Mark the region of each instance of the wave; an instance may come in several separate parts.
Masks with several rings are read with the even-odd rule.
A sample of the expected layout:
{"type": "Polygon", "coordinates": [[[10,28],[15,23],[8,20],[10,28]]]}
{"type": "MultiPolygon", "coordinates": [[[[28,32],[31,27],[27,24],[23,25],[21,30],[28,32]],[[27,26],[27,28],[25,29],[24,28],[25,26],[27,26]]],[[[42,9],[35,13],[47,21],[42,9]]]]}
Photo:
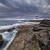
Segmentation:
{"type": "Polygon", "coordinates": [[[18,31],[14,32],[16,31],[10,32],[4,31],[6,32],[0,33],[1,34],[2,34],[4,42],[3,43],[1,47],[0,46],[0,50],[7,50],[8,47],[11,43],[15,37],[17,32],[18,31]]]}
{"type": "Polygon", "coordinates": [[[41,22],[23,22],[21,23],[17,23],[12,25],[0,26],[0,30],[4,29],[8,29],[15,28],[18,26],[23,25],[28,25],[39,24],[41,22]]]}
{"type": "MultiPolygon", "coordinates": [[[[29,18],[31,19],[25,18],[0,18],[0,20],[42,20],[46,18],[37,18],[39,19],[33,18],[29,18]]],[[[49,19],[48,17],[47,19],[49,19]]]]}

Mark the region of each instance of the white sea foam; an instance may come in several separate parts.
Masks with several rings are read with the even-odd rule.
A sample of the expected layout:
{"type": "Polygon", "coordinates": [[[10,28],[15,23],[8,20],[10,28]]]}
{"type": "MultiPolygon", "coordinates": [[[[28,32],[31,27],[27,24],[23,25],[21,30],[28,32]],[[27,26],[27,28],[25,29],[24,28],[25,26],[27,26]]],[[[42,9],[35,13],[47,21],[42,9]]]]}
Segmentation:
{"type": "Polygon", "coordinates": [[[7,50],[8,47],[11,43],[15,37],[17,32],[18,31],[13,30],[15,31],[10,32],[4,31],[6,32],[0,33],[1,34],[2,34],[4,41],[3,45],[0,47],[0,50],[7,50]]]}
{"type": "Polygon", "coordinates": [[[0,20],[45,20],[44,19],[50,20],[50,18],[38,18],[36,19],[36,17],[34,18],[0,18],[0,20]]]}
{"type": "Polygon", "coordinates": [[[12,25],[0,26],[0,30],[3,29],[8,29],[16,27],[20,25],[28,25],[39,24],[41,22],[25,22],[21,23],[17,23],[12,25]]]}

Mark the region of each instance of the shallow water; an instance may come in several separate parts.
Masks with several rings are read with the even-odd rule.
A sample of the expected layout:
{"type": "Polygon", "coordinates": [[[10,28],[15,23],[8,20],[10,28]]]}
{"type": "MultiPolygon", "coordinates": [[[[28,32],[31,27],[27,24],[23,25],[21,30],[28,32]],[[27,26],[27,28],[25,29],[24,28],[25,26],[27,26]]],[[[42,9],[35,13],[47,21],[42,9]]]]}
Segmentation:
{"type": "Polygon", "coordinates": [[[7,45],[11,40],[12,38],[16,36],[16,32],[12,32],[14,31],[10,32],[6,32],[2,33],[2,34],[4,41],[1,47],[0,46],[0,50],[4,50],[7,45]]]}
{"type": "Polygon", "coordinates": [[[0,20],[0,26],[11,25],[16,23],[20,24],[19,23],[25,22],[29,22],[29,20],[0,20]]]}

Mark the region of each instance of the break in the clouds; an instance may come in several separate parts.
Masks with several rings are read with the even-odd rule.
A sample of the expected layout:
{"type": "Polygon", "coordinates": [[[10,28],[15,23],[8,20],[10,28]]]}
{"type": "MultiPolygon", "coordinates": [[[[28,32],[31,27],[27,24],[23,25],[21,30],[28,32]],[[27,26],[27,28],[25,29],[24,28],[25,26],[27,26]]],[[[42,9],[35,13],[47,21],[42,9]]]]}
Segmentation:
{"type": "Polygon", "coordinates": [[[30,15],[33,14],[46,15],[50,15],[50,0],[0,0],[0,16],[15,16],[25,14],[25,15],[30,14],[30,15]]]}

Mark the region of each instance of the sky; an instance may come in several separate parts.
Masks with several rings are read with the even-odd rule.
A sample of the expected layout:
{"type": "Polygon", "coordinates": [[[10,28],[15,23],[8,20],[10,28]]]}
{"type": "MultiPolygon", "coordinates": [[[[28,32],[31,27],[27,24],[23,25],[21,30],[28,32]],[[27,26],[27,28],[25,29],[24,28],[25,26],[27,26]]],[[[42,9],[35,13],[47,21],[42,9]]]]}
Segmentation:
{"type": "Polygon", "coordinates": [[[10,18],[10,17],[16,17],[19,18],[22,17],[23,18],[24,17],[28,18],[29,17],[31,18],[31,17],[35,17],[36,14],[38,14],[38,16],[43,18],[43,17],[45,18],[45,17],[50,18],[50,0],[0,0],[0,18],[5,18],[6,17],[10,18]],[[22,16],[23,16],[23,17],[22,16]]]}

